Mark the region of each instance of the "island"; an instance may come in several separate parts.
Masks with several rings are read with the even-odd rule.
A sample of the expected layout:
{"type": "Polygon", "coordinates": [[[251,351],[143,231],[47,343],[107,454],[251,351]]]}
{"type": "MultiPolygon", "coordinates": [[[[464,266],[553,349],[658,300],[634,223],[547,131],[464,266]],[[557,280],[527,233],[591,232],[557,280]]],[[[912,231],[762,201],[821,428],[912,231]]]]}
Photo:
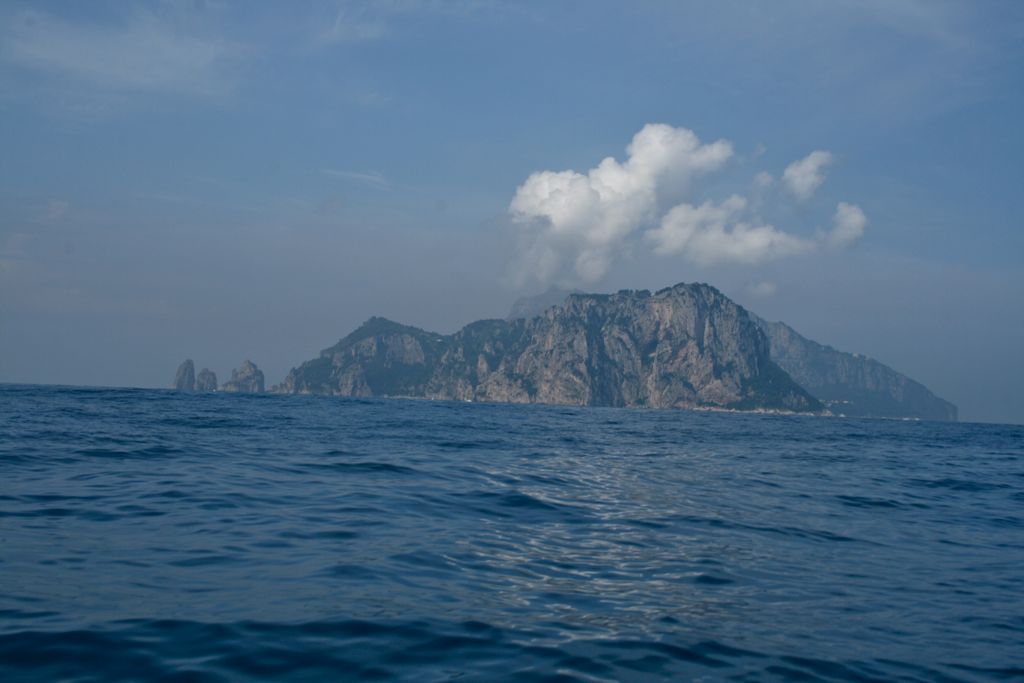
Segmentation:
{"type": "MultiPolygon", "coordinates": [[[[449,400],[621,407],[774,412],[950,421],[957,420],[957,407],[936,396],[923,385],[871,358],[837,350],[804,337],[782,322],[769,322],[746,310],[711,285],[682,283],[652,293],[648,290],[622,290],[613,294],[551,291],[516,302],[508,318],[475,321],[452,334],[440,334],[375,316],[314,358],[292,369],[281,384],[268,388],[270,393],[370,397],[399,397],[449,400]]],[[[264,393],[264,374],[247,359],[219,391],[245,393],[264,393]]],[[[195,382],[193,361],[187,359],[177,371],[174,387],[183,391],[208,391],[217,386],[214,374],[205,368],[195,382]]]]}

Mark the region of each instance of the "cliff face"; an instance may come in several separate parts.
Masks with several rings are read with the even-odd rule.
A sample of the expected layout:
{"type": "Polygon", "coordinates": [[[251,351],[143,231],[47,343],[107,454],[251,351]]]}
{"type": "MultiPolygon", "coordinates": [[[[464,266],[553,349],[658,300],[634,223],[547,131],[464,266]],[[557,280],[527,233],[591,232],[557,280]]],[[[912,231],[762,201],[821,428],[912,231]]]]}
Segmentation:
{"type": "Polygon", "coordinates": [[[278,390],[288,393],[323,393],[354,396],[416,396],[441,399],[662,408],[704,407],[819,411],[822,406],[769,358],[769,342],[745,310],[708,285],[679,285],[655,293],[627,291],[612,295],[572,294],[564,303],[530,319],[487,320],[474,323],[448,337],[374,318],[316,358],[293,370],[278,390]]]}
{"type": "Polygon", "coordinates": [[[196,392],[213,392],[217,390],[217,381],[216,374],[207,368],[203,368],[198,374],[196,380],[196,392]]]}
{"type": "Polygon", "coordinates": [[[221,391],[243,393],[262,393],[264,390],[264,376],[254,363],[246,359],[242,364],[240,368],[233,370],[230,380],[221,386],[221,391]]]}
{"type": "Polygon", "coordinates": [[[195,391],[195,372],[193,360],[187,359],[178,367],[172,388],[178,391],[191,392],[195,391]]]}
{"type": "Polygon", "coordinates": [[[851,416],[909,418],[955,421],[957,417],[957,407],[936,396],[921,384],[872,359],[856,354],[844,353],[805,338],[783,323],[772,323],[751,316],[769,338],[772,359],[814,396],[826,404],[833,413],[851,416]]]}

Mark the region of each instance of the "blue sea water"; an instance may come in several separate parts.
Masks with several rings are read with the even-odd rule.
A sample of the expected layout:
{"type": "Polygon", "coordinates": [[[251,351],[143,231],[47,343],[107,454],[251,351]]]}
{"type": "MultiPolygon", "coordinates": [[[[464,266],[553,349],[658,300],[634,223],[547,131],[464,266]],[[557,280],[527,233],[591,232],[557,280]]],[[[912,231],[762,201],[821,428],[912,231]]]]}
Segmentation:
{"type": "Polygon", "coordinates": [[[491,680],[540,681],[968,681],[1024,679],[1024,427],[1012,426],[342,398],[179,394],[167,391],[0,385],[0,681],[491,680]]]}

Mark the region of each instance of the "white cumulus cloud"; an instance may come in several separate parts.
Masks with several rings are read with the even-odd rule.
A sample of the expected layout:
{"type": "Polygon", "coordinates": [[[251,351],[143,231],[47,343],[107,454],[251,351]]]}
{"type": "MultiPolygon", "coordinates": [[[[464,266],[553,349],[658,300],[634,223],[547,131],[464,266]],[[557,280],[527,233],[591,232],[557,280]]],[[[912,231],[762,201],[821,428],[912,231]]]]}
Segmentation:
{"type": "Polygon", "coordinates": [[[542,171],[531,174],[518,189],[510,205],[513,220],[535,232],[526,253],[530,258],[524,266],[535,270],[533,274],[543,279],[545,272],[557,267],[563,256],[574,254],[573,270],[583,282],[592,282],[604,275],[616,250],[626,237],[656,217],[658,194],[662,190],[680,191],[694,177],[720,168],[732,155],[732,145],[724,139],[704,145],[692,131],[663,124],[649,124],[636,134],[627,149],[627,159],[622,163],[609,156],[585,174],[574,171],[542,171]]]}
{"type": "Polygon", "coordinates": [[[788,190],[800,201],[806,201],[812,196],[825,180],[825,169],[833,162],[833,156],[830,152],[817,149],[804,158],[794,162],[787,166],[783,174],[783,181],[788,190]]]}
{"type": "Polygon", "coordinates": [[[647,232],[646,236],[654,245],[654,252],[665,255],[680,254],[692,262],[701,265],[714,265],[724,263],[752,264],[810,251],[815,247],[814,243],[779,230],[770,225],[753,222],[743,218],[748,201],[734,194],[718,206],[709,201],[697,206],[685,203],[677,205],[666,214],[658,227],[647,232]]]}
{"type": "MultiPolygon", "coordinates": [[[[531,280],[567,286],[597,282],[606,274],[615,259],[643,246],[662,256],[676,256],[697,265],[752,264],[813,252],[827,246],[840,248],[850,245],[862,236],[867,219],[856,205],[839,203],[830,231],[803,236],[776,227],[761,217],[766,195],[777,183],[765,170],[755,175],[749,199],[736,193],[723,200],[693,198],[692,179],[721,169],[733,155],[732,143],[724,140],[703,144],[692,131],[663,124],[647,124],[631,139],[624,162],[608,157],[586,172],[571,170],[534,172],[518,187],[508,209],[518,231],[520,250],[513,278],[520,286],[531,280]]],[[[818,150],[785,168],[781,185],[802,199],[809,198],[824,179],[824,168],[833,161],[831,153],[818,150]]]]}

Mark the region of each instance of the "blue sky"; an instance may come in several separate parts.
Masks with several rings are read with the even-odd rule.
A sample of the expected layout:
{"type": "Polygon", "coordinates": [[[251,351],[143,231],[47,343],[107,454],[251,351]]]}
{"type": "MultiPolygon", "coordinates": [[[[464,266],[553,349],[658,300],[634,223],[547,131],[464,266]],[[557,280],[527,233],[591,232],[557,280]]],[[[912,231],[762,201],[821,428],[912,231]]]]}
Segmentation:
{"type": "Polygon", "coordinates": [[[1024,151],[1024,6],[1017,2],[867,1],[528,3],[393,0],[373,2],[250,3],[4,3],[0,21],[0,381],[163,386],[186,355],[223,376],[249,356],[275,381],[375,313],[447,333],[476,318],[502,316],[514,298],[557,284],[601,291],[707,280],[764,317],[784,320],[815,340],[878,357],[958,404],[965,419],[1024,422],[1024,304],[1024,235],[1020,205],[1024,151]],[[840,203],[862,212],[837,240],[840,203]],[[626,150],[638,134],[656,146],[652,157],[626,150]],[[551,194],[555,182],[571,182],[576,194],[551,194]],[[817,151],[825,162],[786,169],[817,151]],[[698,157],[720,140],[729,154],[698,157]],[[575,196],[568,214],[550,201],[575,196]],[[615,164],[591,174],[609,156],[615,164]]]}

